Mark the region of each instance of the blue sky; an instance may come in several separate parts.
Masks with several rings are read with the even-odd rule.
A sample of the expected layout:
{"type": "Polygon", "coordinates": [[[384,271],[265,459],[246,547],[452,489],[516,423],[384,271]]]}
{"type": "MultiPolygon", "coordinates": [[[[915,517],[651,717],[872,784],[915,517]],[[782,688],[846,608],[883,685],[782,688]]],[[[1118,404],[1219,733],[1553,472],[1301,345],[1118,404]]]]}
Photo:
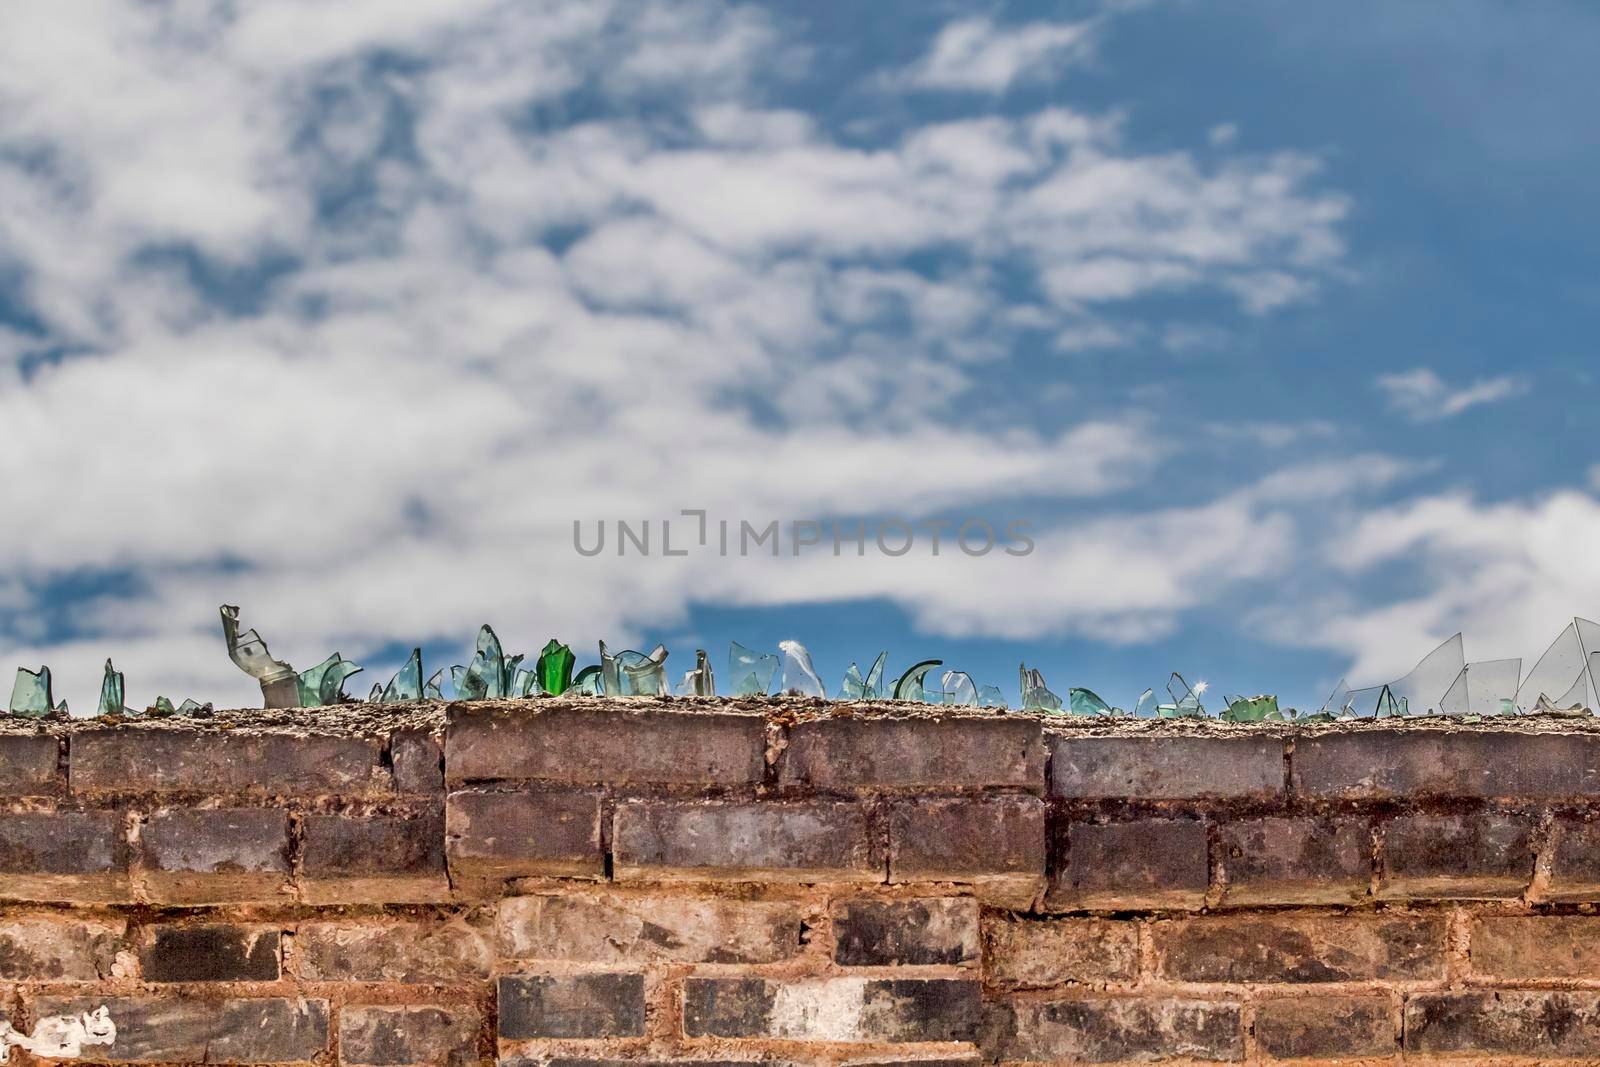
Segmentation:
{"type": "Polygon", "coordinates": [[[105,655],[127,673],[130,704],[162,694],[241,705],[260,698],[223,655],[215,605],[238,602],[280,656],[306,667],[336,648],[370,667],[349,688],[384,680],[416,643],[436,666],[463,659],[479,622],[530,653],[555,634],[592,660],[594,643],[668,644],[678,671],[704,646],[720,668],[728,642],[804,641],[831,690],[850,660],[940,658],[1014,694],[1017,661],[1126,705],[1174,669],[1226,692],[1278,691],[1286,703],[1316,706],[1341,676],[1358,686],[1392,679],[1458,629],[1471,659],[1536,655],[1568,620],[1600,602],[1600,459],[1588,433],[1600,396],[1592,345],[1600,299],[1593,175],[1600,142],[1586,135],[1600,13],[1586,5],[1081,3],[1072,5],[369,2],[12,3],[0,7],[0,456],[9,520],[0,527],[0,666],[51,664],[74,707],[91,708],[105,655]],[[685,508],[749,522],[1024,521],[1036,543],[1030,556],[903,555],[579,556],[571,524],[674,519],[685,508]]]}

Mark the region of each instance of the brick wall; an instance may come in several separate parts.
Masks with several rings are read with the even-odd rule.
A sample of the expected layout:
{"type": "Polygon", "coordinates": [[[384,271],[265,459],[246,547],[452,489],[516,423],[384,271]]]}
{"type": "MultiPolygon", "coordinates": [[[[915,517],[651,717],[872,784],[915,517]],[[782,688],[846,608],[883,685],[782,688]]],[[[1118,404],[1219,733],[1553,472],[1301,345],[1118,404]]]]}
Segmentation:
{"type": "Polygon", "coordinates": [[[587,701],[225,714],[211,720],[0,724],[0,1015],[26,1034],[43,1018],[108,1006],[118,1037],[82,1057],[93,1062],[282,1064],[904,1064],[1345,1061],[1395,1063],[1600,1061],[1600,734],[1585,723],[1258,728],[1211,723],[1093,724],[947,712],[937,717],[797,702],[587,701]]]}

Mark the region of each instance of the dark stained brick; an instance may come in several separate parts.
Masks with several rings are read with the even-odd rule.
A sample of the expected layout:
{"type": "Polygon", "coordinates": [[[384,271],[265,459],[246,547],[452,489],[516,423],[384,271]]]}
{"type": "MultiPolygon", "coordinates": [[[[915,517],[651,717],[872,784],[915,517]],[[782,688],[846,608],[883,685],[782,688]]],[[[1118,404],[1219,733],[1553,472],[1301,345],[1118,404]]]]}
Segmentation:
{"type": "Polygon", "coordinates": [[[96,1062],[131,1062],[245,1064],[301,1063],[321,1056],[329,1046],[329,1005],[324,999],[251,998],[223,1000],[173,997],[100,997],[82,998],[43,997],[35,1001],[35,1015],[76,1014],[106,1006],[118,1033],[112,1046],[85,1048],[86,1056],[96,1062]]]}
{"type": "Polygon", "coordinates": [[[992,795],[894,800],[890,810],[890,848],[889,881],[897,883],[945,881],[973,884],[981,895],[993,902],[1021,908],[1032,902],[1043,888],[1046,865],[1046,817],[1044,800],[1034,796],[992,795]]]}
{"type": "Polygon", "coordinates": [[[196,809],[172,808],[159,810],[148,817],[140,835],[145,887],[150,899],[160,903],[207,904],[246,901],[284,900],[290,873],[288,813],[273,809],[196,809]]]}
{"type": "Polygon", "coordinates": [[[970,898],[931,898],[911,901],[854,900],[834,907],[835,961],[844,966],[893,966],[960,965],[976,961],[980,953],[978,901],[970,898]]]}
{"type": "Polygon", "coordinates": [[[883,882],[884,868],[866,805],[849,802],[817,801],[781,801],[728,802],[652,800],[620,804],[615,815],[614,868],[617,880],[652,879],[883,882]]]}
{"type": "Polygon", "coordinates": [[[1445,928],[1443,919],[1392,915],[1332,915],[1309,913],[1264,914],[1243,912],[1157,922],[1151,927],[1156,969],[1161,976],[1176,981],[1228,983],[1308,983],[1382,980],[1422,981],[1443,978],[1445,965],[1445,928]]]}
{"type": "Polygon", "coordinates": [[[28,812],[0,813],[0,898],[49,901],[119,902],[130,899],[124,814],[113,811],[86,812],[28,812]]]}
{"type": "Polygon", "coordinates": [[[1054,873],[1045,906],[1052,909],[1124,910],[1134,908],[1198,908],[1203,903],[1210,882],[1206,825],[1198,820],[1143,818],[1128,822],[1104,824],[1074,822],[1068,827],[1066,857],[1053,857],[1054,873]]]}
{"type": "Polygon", "coordinates": [[[58,767],[61,751],[61,742],[48,734],[0,734],[0,796],[32,796],[53,795],[59,792],[58,767]]]}
{"type": "Polygon", "coordinates": [[[1411,727],[1404,730],[1366,729],[1298,737],[1291,759],[1294,790],[1318,798],[1387,799],[1406,797],[1551,798],[1595,796],[1600,793],[1600,735],[1589,733],[1541,733],[1489,728],[1426,729],[1411,727]]]}
{"type": "Polygon", "coordinates": [[[73,792],[135,793],[189,791],[211,794],[340,794],[352,796],[379,796],[393,793],[392,777],[383,765],[383,742],[376,738],[174,728],[172,727],[83,728],[74,733],[69,743],[69,782],[73,792]]]}
{"type": "Polygon", "coordinates": [[[453,876],[467,882],[494,883],[517,876],[596,877],[604,873],[604,854],[601,847],[601,797],[594,791],[496,792],[469,790],[452,792],[446,802],[447,853],[453,876]]]}
{"type": "Polygon", "coordinates": [[[140,955],[141,975],[149,982],[199,982],[276,981],[280,976],[279,931],[275,929],[219,924],[186,925],[159,925],[150,929],[140,955]]]}
{"type": "Polygon", "coordinates": [[[1066,798],[1168,800],[1207,798],[1272,798],[1284,792],[1284,740],[1279,736],[1254,732],[1247,736],[1225,737],[1174,736],[1093,736],[1050,734],[1051,756],[1050,795],[1066,798]]]}
{"type": "Polygon", "coordinates": [[[607,973],[570,975],[518,975],[498,979],[499,1035],[505,1039],[546,1038],[610,1038],[643,1036],[645,1019],[644,982],[642,974],[607,973]]]}
{"type": "Polygon", "coordinates": [[[1395,1005],[1389,998],[1380,996],[1314,996],[1265,1000],[1255,1007],[1255,1032],[1258,1046],[1271,1057],[1278,1059],[1345,1059],[1394,1056],[1398,1048],[1395,1021],[1395,1005]]]}
{"type": "Polygon", "coordinates": [[[1412,994],[1406,1001],[1403,1042],[1406,1053],[1464,1053],[1475,1057],[1520,1056],[1532,1058],[1589,1058],[1600,1056],[1600,995],[1593,992],[1488,990],[1412,994]]]}
{"type": "Polygon", "coordinates": [[[1231,905],[1295,903],[1302,904],[1347,904],[1362,900],[1369,892],[1372,871],[1373,839],[1365,820],[1352,815],[1331,819],[1296,817],[1270,817],[1226,822],[1218,829],[1219,859],[1226,884],[1224,903],[1231,905]]]}
{"type": "Polygon", "coordinates": [[[437,794],[444,790],[443,745],[431,732],[420,730],[407,730],[394,732],[390,741],[390,753],[395,786],[399,792],[407,794],[437,794]]]}
{"type": "Polygon", "coordinates": [[[1173,998],[1117,998],[1080,996],[1063,999],[986,1003],[980,1045],[986,1061],[1042,1061],[1068,1063],[1101,1063],[1172,1058],[1175,1049],[1200,1060],[1240,1061],[1244,1053],[1240,1004],[1232,1001],[1202,1001],[1173,998]]]}
{"type": "Polygon", "coordinates": [[[1497,813],[1442,814],[1398,816],[1382,824],[1380,897],[1497,898],[1521,896],[1533,876],[1533,831],[1537,817],[1497,813]]]}
{"type": "Polygon", "coordinates": [[[300,876],[302,895],[311,903],[390,902],[424,902],[446,899],[449,889],[445,870],[443,812],[433,811],[413,816],[391,815],[306,815],[302,823],[304,836],[300,876]]]}
{"type": "Polygon", "coordinates": [[[834,791],[909,789],[919,791],[950,792],[988,788],[1010,788],[1038,793],[1043,791],[1045,750],[1038,721],[1032,719],[970,716],[922,717],[912,718],[831,718],[803,722],[794,726],[780,766],[780,785],[787,789],[834,791]]]}
{"type": "Polygon", "coordinates": [[[1551,876],[1547,894],[1550,899],[1560,901],[1600,901],[1600,824],[1572,818],[1558,818],[1555,823],[1554,843],[1551,852],[1551,876]]]}
{"type": "Polygon", "coordinates": [[[339,1063],[353,1067],[463,1067],[480,1063],[476,1045],[480,1020],[477,1011],[470,1007],[403,1006],[347,1006],[341,1008],[339,1024],[339,1063]]]}

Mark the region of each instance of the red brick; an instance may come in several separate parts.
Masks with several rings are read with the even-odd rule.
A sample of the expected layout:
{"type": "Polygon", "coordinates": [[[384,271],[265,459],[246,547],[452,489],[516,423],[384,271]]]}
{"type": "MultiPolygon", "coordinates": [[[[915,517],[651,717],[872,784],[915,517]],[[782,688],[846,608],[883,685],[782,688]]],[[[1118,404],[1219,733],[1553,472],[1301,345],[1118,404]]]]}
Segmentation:
{"type": "Polygon", "coordinates": [[[208,794],[233,794],[382,796],[393,793],[392,777],[383,765],[383,742],[374,738],[149,726],[107,728],[87,727],[74,732],[69,743],[69,781],[73,793],[194,792],[208,794]]]}
{"type": "Polygon", "coordinates": [[[459,882],[493,884],[517,876],[600,877],[604,872],[604,856],[601,846],[601,800],[599,792],[581,791],[536,792],[496,792],[469,790],[450,793],[446,805],[447,852],[452,873],[459,882]]]}
{"type": "Polygon", "coordinates": [[[702,787],[754,786],[761,783],[765,775],[766,721],[764,714],[738,711],[692,712],[527,701],[512,705],[456,704],[449,708],[445,747],[447,780],[452,786],[475,780],[538,779],[580,784],[683,784],[702,787]]]}
{"type": "Polygon", "coordinates": [[[1024,718],[961,716],[916,718],[828,718],[795,724],[780,764],[780,783],[784,788],[826,791],[901,790],[956,792],[969,789],[1006,788],[1041,793],[1044,786],[1045,750],[1038,721],[1024,718]]]}
{"type": "Polygon", "coordinates": [[[1389,799],[1422,797],[1531,798],[1587,797],[1600,795],[1600,735],[1580,733],[1538,733],[1496,728],[1425,729],[1412,726],[1402,728],[1361,729],[1302,736],[1296,741],[1291,761],[1295,791],[1312,797],[1339,799],[1389,799]]]}
{"type": "Polygon", "coordinates": [[[1408,1053],[1462,1053],[1473,1057],[1518,1056],[1540,1059],[1600,1057],[1600,994],[1585,992],[1500,990],[1417,993],[1406,998],[1403,1046],[1408,1053]]]}
{"type": "Polygon", "coordinates": [[[1332,818],[1272,817],[1225,822],[1219,829],[1218,857],[1225,886],[1223,902],[1230,905],[1259,904],[1350,904],[1366,898],[1371,884],[1373,839],[1365,820],[1350,814],[1332,818]]]}
{"type": "Polygon", "coordinates": [[[1511,980],[1588,979],[1600,972],[1600,917],[1584,915],[1552,915],[1548,916],[1502,916],[1480,917],[1473,922],[1470,941],[1470,954],[1473,970],[1478,975],[1511,980]]]}
{"type": "Polygon", "coordinates": [[[973,1040],[980,1008],[980,985],[976,980],[938,979],[819,978],[788,981],[732,977],[728,978],[688,978],[683,985],[684,1033],[690,1037],[760,1037],[793,1040],[844,1042],[920,1042],[973,1040]]]}
{"type": "Polygon", "coordinates": [[[1145,818],[1129,822],[1102,824],[1075,822],[1068,826],[1066,856],[1055,858],[1055,869],[1045,904],[1053,910],[1123,910],[1145,908],[1199,908],[1203,903],[1210,883],[1206,825],[1196,820],[1145,818]]]}
{"type": "Polygon", "coordinates": [[[1382,825],[1380,896],[1391,898],[1429,898],[1460,899],[1518,897],[1525,891],[1533,875],[1532,818],[1496,813],[1397,816],[1382,825]]]}
{"type": "Polygon", "coordinates": [[[1398,1050],[1395,1003],[1383,996],[1311,996],[1263,1000],[1255,1005],[1255,1031],[1258,1047],[1273,1059],[1351,1059],[1361,1057],[1392,1057],[1398,1050]]]}
{"type": "Polygon", "coordinates": [[[1138,931],[1135,923],[1094,918],[1024,919],[1003,913],[986,915],[983,926],[985,981],[998,988],[1048,988],[1063,985],[1093,985],[1134,981],[1138,966],[1138,931]]]}
{"type": "Polygon", "coordinates": [[[299,979],[310,981],[341,981],[419,984],[468,984],[490,977],[495,952],[490,935],[478,918],[458,916],[449,918],[396,921],[387,919],[302,922],[294,935],[299,979]]]}
{"type": "Polygon", "coordinates": [[[45,997],[36,1001],[34,1015],[74,1015],[106,1006],[118,1033],[111,1047],[86,1047],[85,1056],[95,1062],[123,1063],[254,1064],[301,1063],[322,1056],[329,1044],[329,1009],[327,1000],[275,998],[218,1000],[181,997],[77,997],[73,998],[45,997]]]}
{"type": "Polygon", "coordinates": [[[125,929],[123,921],[77,919],[58,914],[13,917],[0,923],[0,980],[70,982],[106,980],[110,978],[125,929]]]}
{"type": "Polygon", "coordinates": [[[992,795],[895,800],[890,808],[890,882],[901,883],[949,881],[974,885],[985,899],[1016,907],[1026,907],[1044,888],[1046,859],[1045,802],[1039,797],[992,795]]]}
{"type": "Polygon", "coordinates": [[[123,902],[132,899],[127,869],[126,816],[116,811],[90,812],[32,812],[0,813],[0,898],[44,901],[123,902]]]}
{"type": "Polygon", "coordinates": [[[339,1031],[339,1063],[356,1067],[467,1067],[481,1062],[477,1053],[477,1034],[480,1024],[478,1012],[470,1007],[409,1006],[399,1007],[347,1005],[340,1010],[339,1031]]]}
{"type": "Polygon", "coordinates": [[[1079,1064],[1170,1059],[1177,1050],[1194,1059],[1231,1062],[1244,1059],[1240,1004],[1234,1001],[1203,1001],[1164,997],[1144,998],[1076,996],[1060,999],[986,1003],[979,1045],[986,1061],[1042,1061],[1079,1064]]]}
{"type": "Polygon", "coordinates": [[[1244,912],[1157,922],[1151,927],[1156,973],[1173,981],[1216,983],[1309,983],[1384,980],[1424,981],[1445,976],[1445,927],[1443,919],[1392,915],[1244,912]]]}
{"type": "Polygon", "coordinates": [[[786,901],[757,901],[711,897],[542,894],[502,900],[498,912],[499,948],[505,957],[602,963],[656,962],[772,963],[798,956],[806,913],[802,904],[786,901]]]}
{"type": "Polygon", "coordinates": [[[615,815],[614,871],[617,879],[881,882],[885,879],[884,861],[878,849],[867,806],[833,801],[751,802],[663,801],[628,802],[619,806],[615,815]]]}
{"type": "Polygon", "coordinates": [[[1143,735],[1113,736],[1050,734],[1051,762],[1050,795],[1073,799],[1106,799],[1175,800],[1205,798],[1272,798],[1282,794],[1284,782],[1284,741],[1280,736],[1253,732],[1245,736],[1220,737],[1143,735]]]}
{"type": "Polygon", "coordinates": [[[153,813],[146,821],[140,836],[144,888],[150,901],[173,904],[208,904],[251,901],[281,901],[289,898],[289,825],[286,811],[271,809],[203,809],[168,808],[153,813]]]}
{"type": "Polygon", "coordinates": [[[59,792],[58,767],[62,746],[56,737],[44,734],[0,733],[0,796],[31,796],[54,795],[59,792]]]}
{"type": "Polygon", "coordinates": [[[303,821],[304,838],[299,883],[301,895],[308,903],[405,903],[444,900],[450,894],[444,859],[442,813],[435,811],[412,816],[392,815],[306,815],[303,821]]]}

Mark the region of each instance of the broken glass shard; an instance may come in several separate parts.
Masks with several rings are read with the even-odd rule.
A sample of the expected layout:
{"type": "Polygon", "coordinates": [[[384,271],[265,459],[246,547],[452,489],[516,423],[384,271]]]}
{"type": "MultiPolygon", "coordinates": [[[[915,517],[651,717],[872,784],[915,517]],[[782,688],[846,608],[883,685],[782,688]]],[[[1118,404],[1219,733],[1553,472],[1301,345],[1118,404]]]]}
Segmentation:
{"type": "Polygon", "coordinates": [[[1499,715],[1503,702],[1509,701],[1515,707],[1515,696],[1519,687],[1521,663],[1520,658],[1470,663],[1466,665],[1441,701],[1439,709],[1445,715],[1499,715]]]}
{"type": "Polygon", "coordinates": [[[1134,718],[1156,718],[1156,700],[1153,688],[1148,688],[1139,695],[1134,711],[1134,718]]]}
{"type": "Polygon", "coordinates": [[[927,674],[934,668],[943,665],[941,660],[929,660],[916,663],[902,674],[895,684],[891,699],[909,701],[927,701],[924,683],[927,674]]]}
{"type": "Polygon", "coordinates": [[[737,696],[766,695],[770,692],[773,679],[779,669],[779,658],[775,655],[759,653],[735,642],[730,642],[729,663],[729,676],[733,681],[733,694],[737,696]]]}
{"type": "Polygon", "coordinates": [[[1457,633],[1433,650],[1404,677],[1389,684],[1391,695],[1410,714],[1420,715],[1439,711],[1444,697],[1465,667],[1462,634],[1457,633]]]}
{"type": "Polygon", "coordinates": [[[532,670],[520,667],[515,670],[509,695],[518,698],[525,698],[535,695],[539,692],[536,673],[532,670]]]}
{"type": "Polygon", "coordinates": [[[57,712],[66,713],[65,701],[58,706],[53,706],[52,682],[50,668],[42,665],[36,673],[20,667],[16,675],[9,703],[10,713],[27,716],[42,716],[57,712]]]}
{"type": "Polygon", "coordinates": [[[1342,713],[1344,705],[1344,699],[1348,691],[1347,682],[1342,677],[1317,713],[1332,716],[1336,716],[1342,713]]]}
{"type": "Polygon", "coordinates": [[[420,700],[423,696],[423,679],[422,656],[420,648],[415,648],[402,667],[382,689],[376,699],[382,703],[396,703],[420,700]]]}
{"type": "Polygon", "coordinates": [[[537,658],[535,668],[540,689],[546,694],[559,695],[565,692],[572,684],[575,656],[569,647],[552,638],[547,643],[537,658]]]}
{"type": "Polygon", "coordinates": [[[696,649],[696,665],[693,670],[686,672],[681,688],[684,695],[708,697],[716,695],[714,678],[707,654],[704,649],[696,649]]]}
{"type": "Polygon", "coordinates": [[[846,671],[836,699],[850,701],[867,699],[866,684],[857,664],[852,662],[846,671]]]}
{"type": "Polygon", "coordinates": [[[153,706],[153,713],[157,716],[163,717],[176,715],[177,710],[170,700],[164,696],[158,696],[153,706]]]}
{"type": "Polygon", "coordinates": [[[1222,715],[1223,721],[1236,722],[1259,722],[1282,719],[1277,700],[1276,695],[1260,695],[1252,697],[1228,697],[1227,706],[1222,715]]]}
{"type": "Polygon", "coordinates": [[[881,699],[884,694],[883,681],[887,658],[887,651],[881,651],[874,661],[865,679],[865,693],[866,699],[881,699]]]}
{"type": "Polygon", "coordinates": [[[1111,707],[1092,691],[1081,687],[1070,687],[1068,693],[1067,707],[1073,715],[1111,715],[1111,707]]]}
{"type": "Polygon", "coordinates": [[[1580,629],[1586,632],[1597,624],[1584,620],[1574,619],[1558,636],[1521,683],[1516,698],[1518,705],[1527,710],[1536,706],[1541,696],[1546,697],[1546,703],[1556,707],[1595,706],[1594,693],[1596,675],[1588,666],[1593,648],[1586,648],[1580,629]]]}
{"type": "Polygon", "coordinates": [[[589,665],[578,672],[569,691],[584,695],[599,695],[600,691],[602,668],[598,665],[589,665]]]}
{"type": "Polygon", "coordinates": [[[1404,698],[1397,698],[1389,685],[1381,687],[1374,713],[1376,718],[1404,717],[1408,712],[1408,701],[1404,698]]]}
{"type": "Polygon", "coordinates": [[[209,703],[202,704],[190,699],[186,699],[177,707],[177,713],[181,716],[210,716],[213,712],[213,706],[209,703]]]}
{"type": "Polygon", "coordinates": [[[783,673],[780,689],[784,694],[814,697],[825,697],[825,690],[814,668],[809,652],[799,642],[792,640],[779,641],[779,649],[783,656],[783,673]]]}
{"type": "Polygon", "coordinates": [[[1064,707],[1061,698],[1050,690],[1038,669],[1029,669],[1019,663],[1019,682],[1021,693],[1023,710],[1058,712],[1064,707]]]}
{"type": "Polygon", "coordinates": [[[648,655],[632,650],[626,650],[612,655],[603,640],[600,644],[601,661],[600,674],[601,691],[608,696],[651,696],[666,695],[670,692],[665,681],[664,663],[668,655],[665,645],[659,645],[648,655]]]}
{"type": "Polygon", "coordinates": [[[339,703],[344,683],[347,679],[363,669],[357,665],[343,659],[340,654],[334,653],[321,663],[297,676],[300,707],[330,706],[339,703]]]}
{"type": "Polygon", "coordinates": [[[1169,678],[1167,689],[1174,702],[1172,705],[1162,705],[1159,710],[1164,717],[1190,717],[1203,716],[1206,712],[1200,701],[1200,696],[1206,688],[1206,683],[1200,682],[1198,688],[1191,688],[1181,675],[1175,672],[1169,678]]]}
{"type": "Polygon", "coordinates": [[[98,703],[97,714],[102,716],[123,714],[125,697],[124,675],[114,669],[112,661],[108,659],[105,663],[101,690],[98,703]]]}
{"type": "Polygon", "coordinates": [[[1001,689],[993,685],[984,685],[978,688],[977,696],[979,705],[983,707],[996,707],[1004,709],[1008,707],[1006,699],[1001,689]]]}
{"type": "Polygon", "coordinates": [[[967,672],[955,671],[946,671],[941,678],[940,703],[958,706],[972,706],[978,704],[978,690],[976,684],[967,672]]]}
{"type": "MultiPolygon", "coordinates": [[[[442,668],[429,677],[423,691],[424,697],[428,699],[447,699],[443,688],[445,683],[445,670],[442,668]]],[[[460,668],[451,668],[455,670],[460,668]]]]}

